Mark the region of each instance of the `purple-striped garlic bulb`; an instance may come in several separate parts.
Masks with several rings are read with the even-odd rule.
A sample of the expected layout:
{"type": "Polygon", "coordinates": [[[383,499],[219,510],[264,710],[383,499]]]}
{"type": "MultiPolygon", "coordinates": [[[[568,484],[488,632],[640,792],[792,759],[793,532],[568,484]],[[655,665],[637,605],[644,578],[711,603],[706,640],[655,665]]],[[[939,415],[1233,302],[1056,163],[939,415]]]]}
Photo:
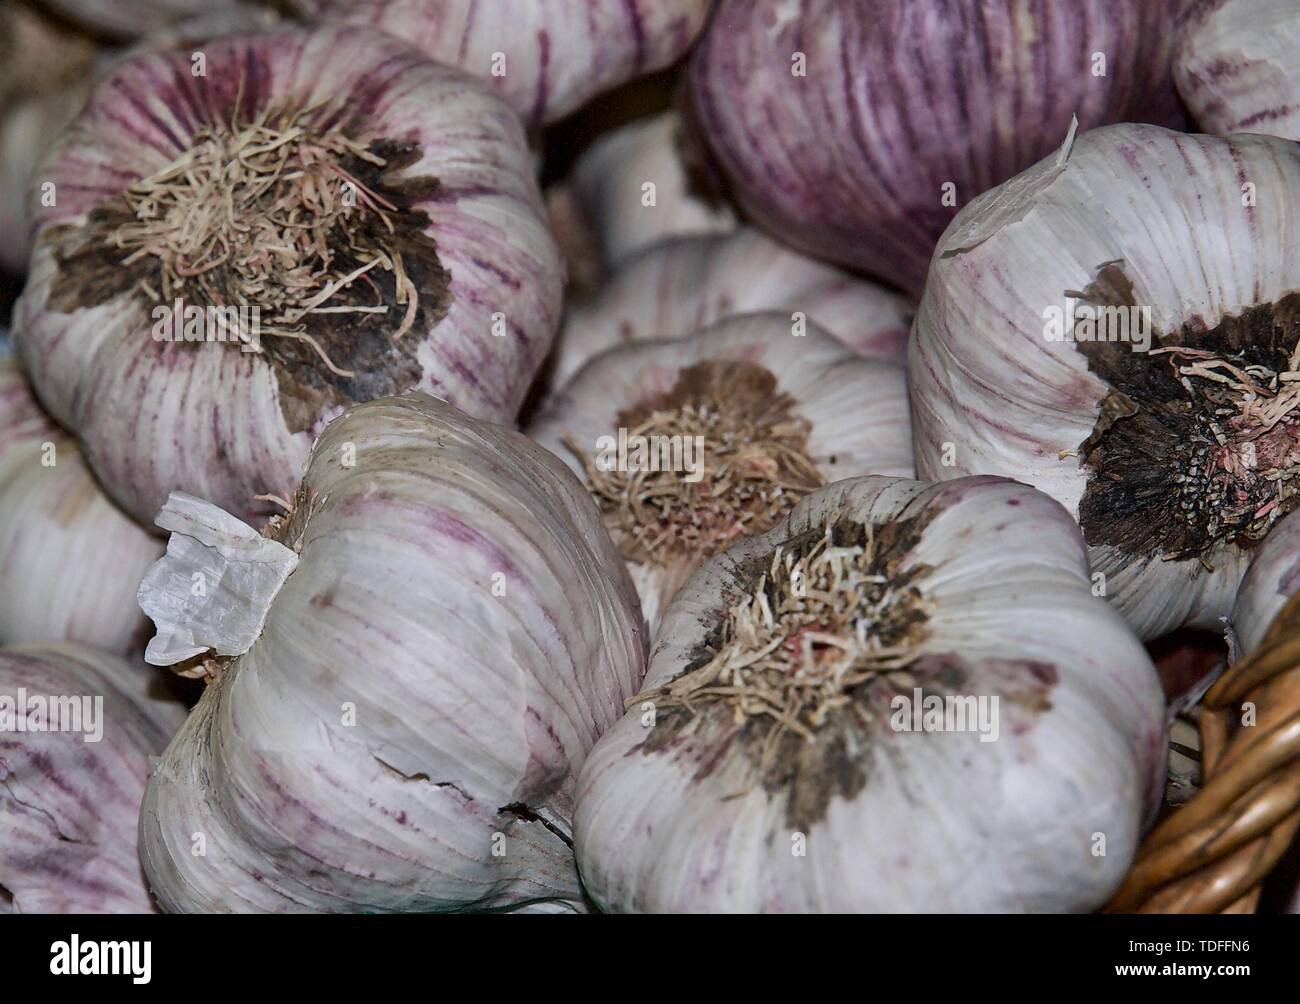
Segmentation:
{"type": "Polygon", "coordinates": [[[1036,486],[1062,502],[1081,524],[1099,586],[1141,636],[1151,638],[1184,624],[1214,629],[1227,613],[1256,544],[1300,499],[1300,277],[1295,268],[1295,234],[1300,232],[1300,146],[1265,136],[1188,136],[1152,126],[1120,125],[1096,129],[964,208],[940,241],[914,326],[909,365],[918,473],[937,480],[975,473],[1001,474],[1036,486]]]}
{"type": "Polygon", "coordinates": [[[446,0],[288,0],[289,7],[306,18],[376,27],[406,41],[437,62],[456,67],[484,81],[534,127],[554,122],[596,95],[623,82],[670,65],[684,53],[704,24],[710,0],[446,0]]]}
{"type": "Polygon", "coordinates": [[[807,494],[834,480],[871,473],[911,476],[913,469],[904,368],[895,361],[857,357],[813,322],[797,333],[786,315],[763,313],[733,316],[686,338],[649,340],[614,348],[592,359],[528,428],[529,435],[566,461],[592,492],[613,538],[626,559],[652,633],[670,598],[703,561],[742,537],[767,531],[807,494]]]}
{"type": "Polygon", "coordinates": [[[1169,67],[1176,12],[1186,0],[1091,0],[1029,4],[1022,0],[721,0],[695,54],[690,75],[695,115],[741,206],[752,220],[804,251],[883,278],[918,296],[935,242],[959,206],[1030,165],[1057,146],[1076,113],[1084,127],[1133,119],[1173,125],[1182,121],[1169,67]]]}
{"type": "Polygon", "coordinates": [[[159,514],[158,525],[172,532],[167,554],[141,582],[140,604],[159,626],[145,659],[207,674],[212,680],[150,782],[141,821],[142,857],[152,890],[167,911],[374,912],[509,908],[543,900],[576,908],[582,902],[569,837],[575,773],[601,732],[620,716],[644,671],[645,634],[635,592],[589,494],[561,462],[517,432],[474,420],[428,395],[415,394],[358,405],[327,426],[316,445],[289,517],[273,520],[263,535],[214,506],[177,493],[159,514]]]}
{"type": "Polygon", "coordinates": [[[39,408],[15,359],[0,357],[0,584],[0,644],[71,641],[122,654],[142,652],[146,624],[134,599],[139,578],[163,550],[160,542],[121,512],[107,497],[87,469],[74,440],[54,425],[39,408]]]}
{"type": "Polygon", "coordinates": [[[161,675],[97,650],[71,643],[0,647],[0,913],[142,913],[154,911],[137,854],[139,812],[153,757],[160,753],[186,717],[183,704],[168,695],[161,675]]]}
{"type": "Polygon", "coordinates": [[[56,204],[38,209],[38,239],[15,327],[16,340],[42,401],[61,424],[78,432],[88,461],[109,492],[134,516],[148,522],[173,489],[200,495],[243,517],[270,510],[255,496],[291,492],[313,439],[326,421],[352,403],[416,389],[431,392],[475,416],[510,422],[550,344],[558,317],[563,271],[545,222],[521,124],[513,112],[465,74],[428,62],[391,37],[350,26],[221,38],[192,52],[144,54],[116,63],[39,171],[56,204]]]}
{"type": "Polygon", "coordinates": [[[1173,68],[1179,92],[1200,127],[1215,134],[1262,133],[1300,141],[1300,11],[1293,0],[1211,0],[1186,27],[1173,68]]]}
{"type": "Polygon", "coordinates": [[[567,186],[606,263],[617,266],[632,255],[668,237],[728,233],[737,227],[733,209],[701,188],[682,153],[683,125],[678,114],[672,110],[628,124],[601,137],[578,159],[567,186]]]}
{"type": "Polygon", "coordinates": [[[793,251],[752,228],[742,228],[730,234],[680,237],[663,241],[632,256],[596,294],[570,306],[553,353],[551,378],[557,384],[568,380],[589,358],[615,345],[648,339],[686,336],[730,315],[779,310],[786,314],[785,332],[812,323],[819,324],[858,355],[900,360],[904,357],[913,308],[909,301],[890,290],[793,251]]]}
{"type": "Polygon", "coordinates": [[[1091,910],[1104,902],[1123,878],[1164,783],[1164,714],[1161,690],[1149,657],[1112,608],[1092,594],[1085,548],[1066,510],[1028,486],[991,477],[932,484],[870,476],[839,482],[809,495],[777,527],[737,543],[702,566],[671,602],[652,650],[645,688],[593,750],[579,778],[574,844],[585,888],[601,908],[621,912],[1043,912],[1091,910]]]}

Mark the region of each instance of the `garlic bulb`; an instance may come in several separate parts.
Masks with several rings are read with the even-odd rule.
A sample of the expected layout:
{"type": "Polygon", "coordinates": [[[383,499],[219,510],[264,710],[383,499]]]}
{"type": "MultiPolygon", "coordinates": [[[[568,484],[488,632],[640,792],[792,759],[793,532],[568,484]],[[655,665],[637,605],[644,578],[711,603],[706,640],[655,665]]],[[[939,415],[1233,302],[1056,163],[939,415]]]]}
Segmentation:
{"type": "Polygon", "coordinates": [[[483,80],[533,126],[554,122],[600,92],[635,77],[668,66],[683,54],[704,23],[709,0],[530,0],[526,3],[482,2],[478,0],[289,0],[289,7],[305,17],[376,27],[412,44],[430,59],[459,68],[483,80]]]}
{"type": "Polygon", "coordinates": [[[683,124],[675,111],[666,111],[654,116],[633,122],[602,136],[580,157],[573,171],[569,187],[599,245],[602,258],[609,263],[622,263],[633,254],[667,237],[731,232],[737,224],[730,206],[699,191],[681,154],[683,124]]]}
{"type": "Polygon", "coordinates": [[[786,336],[794,325],[815,321],[855,352],[867,356],[901,360],[905,354],[912,309],[908,300],[870,281],[860,279],[792,251],[753,229],[743,228],[730,235],[668,239],[633,256],[596,295],[570,307],[553,353],[551,380],[559,384],[569,379],[588,359],[614,345],[652,338],[685,336],[730,315],[761,311],[784,311],[786,336]]]}
{"type": "Polygon", "coordinates": [[[160,752],[186,716],[182,704],[166,694],[159,676],[121,659],[80,645],[48,645],[0,648],[0,913],[136,913],[153,911],[137,854],[138,816],[152,757],[160,752]]]}
{"type": "MultiPolygon", "coordinates": [[[[92,30],[120,39],[131,39],[151,31],[169,26],[191,17],[240,9],[243,5],[236,0],[42,0],[47,6],[75,23],[92,30]]],[[[251,6],[257,5],[262,0],[249,0],[251,6]]]]}
{"type": "Polygon", "coordinates": [[[642,912],[1065,911],[1094,909],[1118,886],[1164,783],[1163,699],[1149,657],[1114,612],[1092,595],[1084,546],[1066,511],[1038,491],[997,478],[971,478],[937,485],[871,476],[835,483],[808,496],[776,528],[741,541],[700,568],[672,601],[654,645],[644,691],[594,748],[580,776],[574,842],[585,889],[606,910],[642,912]]]}
{"type": "Polygon", "coordinates": [[[1187,26],[1174,67],[1178,90],[1198,123],[1205,131],[1220,134],[1241,132],[1262,133],[1300,141],[1300,21],[1294,0],[1222,0],[1202,7],[1202,13],[1187,26]]]}
{"type": "Polygon", "coordinates": [[[1076,115],[1084,126],[1134,119],[1172,125],[1182,121],[1169,66],[1175,13],[1184,0],[1094,0],[1033,4],[1010,0],[721,0],[697,50],[690,76],[695,114],[747,216],[802,251],[871,273],[918,295],[936,240],[959,206],[1049,153],[1076,115]]]}
{"type": "Polygon", "coordinates": [[[701,562],[743,535],[765,531],[784,516],[802,496],[832,480],[869,473],[913,474],[905,375],[900,363],[858,358],[814,323],[798,336],[784,314],[751,314],[731,317],[686,339],[645,341],[612,349],[592,359],[529,427],[529,434],[565,461],[588,484],[629,567],[652,633],[668,600],[701,562]]]}
{"type": "Polygon", "coordinates": [[[117,63],[40,170],[58,203],[38,211],[39,242],[16,314],[15,337],[41,399],[60,423],[78,432],[89,463],[111,494],[134,516],[147,522],[173,489],[203,496],[244,517],[270,509],[255,496],[292,491],[313,438],[327,420],[354,402],[415,389],[427,390],[478,416],[511,420],[551,342],[560,307],[561,275],[517,115],[463,74],[419,59],[396,39],[350,27],[223,37],[192,52],[145,54],[117,63]]]}
{"type": "Polygon", "coordinates": [[[1234,601],[1231,623],[1239,649],[1239,656],[1249,655],[1259,647],[1270,625],[1286,603],[1300,588],[1300,518],[1289,516],[1279,522],[1256,552],[1234,601]]]}
{"type": "Polygon", "coordinates": [[[909,365],[918,473],[933,480],[971,473],[1001,474],[1034,485],[1061,501],[1080,521],[1101,586],[1138,633],[1149,639],[1184,624],[1214,629],[1228,612],[1255,542],[1299,500],[1300,428],[1296,314],[1295,232],[1300,232],[1300,147],[1274,138],[1188,136],[1149,126],[1121,125],[1095,130],[964,208],[940,242],[914,326],[909,365]]]}
{"type": "Polygon", "coordinates": [[[588,495],[561,463],[514,431],[474,421],[434,398],[415,394],[358,405],[327,426],[314,450],[290,518],[274,521],[265,537],[209,504],[175,494],[158,519],[172,534],[167,556],[141,582],[141,605],[160,625],[147,657],[156,664],[187,658],[214,677],[151,781],[141,820],[142,858],[153,892],[170,911],[419,911],[511,907],[540,899],[582,903],[568,838],[574,774],[602,730],[615,720],[643,673],[645,640],[634,591],[588,495]]]}
{"type": "Polygon", "coordinates": [[[162,551],[162,544],[113,506],[87,470],[74,442],[39,410],[15,360],[0,357],[0,583],[0,644],[68,640],[126,654],[142,642],[145,623],[133,597],[139,578],[162,551]]]}

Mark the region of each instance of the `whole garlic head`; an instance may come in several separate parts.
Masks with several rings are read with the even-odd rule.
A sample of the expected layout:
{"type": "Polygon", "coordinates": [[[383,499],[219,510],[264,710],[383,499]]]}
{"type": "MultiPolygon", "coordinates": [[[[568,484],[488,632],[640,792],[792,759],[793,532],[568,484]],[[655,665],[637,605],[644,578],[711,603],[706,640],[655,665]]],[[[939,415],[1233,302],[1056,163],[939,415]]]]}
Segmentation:
{"type": "Polygon", "coordinates": [[[673,237],[637,253],[622,266],[596,295],[570,306],[553,352],[552,379],[558,384],[568,381],[592,356],[621,343],[686,336],[731,315],[778,310],[786,313],[786,332],[815,321],[856,353],[866,356],[903,359],[913,310],[909,301],[894,292],[793,251],[752,228],[742,228],[729,235],[673,237]]]}
{"type": "Polygon", "coordinates": [[[161,543],[120,511],[107,497],[87,469],[74,440],[51,423],[34,400],[16,360],[0,357],[0,584],[0,643],[72,641],[119,653],[139,652],[145,622],[135,602],[136,583],[162,550],[161,543]]]}
{"type": "Polygon", "coordinates": [[[1185,0],[1074,0],[1068,3],[1029,3],[1013,0],[721,0],[695,52],[689,75],[694,112],[745,215],[791,245],[807,253],[883,278],[918,296],[936,240],[959,207],[1056,148],[1075,114],[1084,127],[1133,119],[1175,126],[1182,120],[1169,69],[1176,14],[1185,0]]]}
{"type": "Polygon", "coordinates": [[[652,632],[670,597],[701,562],[742,536],[764,531],[782,518],[804,495],[830,481],[868,473],[912,475],[911,438],[904,371],[899,363],[857,357],[814,323],[796,334],[786,315],[761,313],[731,317],[684,339],[642,341],[614,348],[592,359],[528,428],[531,436],[565,461],[588,484],[627,563],[652,632]]]}
{"type": "Polygon", "coordinates": [[[140,807],[153,756],[159,753],[184,719],[184,705],[167,695],[160,675],[109,654],[73,644],[0,647],[0,913],[140,913],[153,911],[137,853],[137,830],[140,807]]]}
{"type": "Polygon", "coordinates": [[[254,497],[292,492],[313,439],[325,422],[352,403],[416,389],[432,392],[474,415],[511,421],[554,335],[562,284],[558,253],[547,230],[521,123],[505,104],[460,72],[425,61],[396,39],[352,26],[222,37],[193,52],[147,53],[116,63],[38,173],[57,190],[57,205],[41,208],[28,283],[16,311],[15,338],[42,399],[60,423],[78,433],[89,463],[109,491],[135,518],[149,522],[172,489],[204,497],[243,517],[271,510],[254,497]],[[192,73],[194,57],[204,59],[205,75],[192,73]]]}
{"type": "Polygon", "coordinates": [[[159,522],[175,528],[166,557],[143,580],[140,603],[160,624],[149,658],[170,663],[194,650],[213,680],[151,779],[141,820],[142,857],[152,890],[168,911],[425,911],[516,907],[536,901],[582,902],[569,840],[574,774],[603,729],[616,720],[644,670],[645,635],[633,587],[588,495],[560,462],[516,432],[476,421],[424,394],[360,404],[329,425],[315,447],[291,516],[274,522],[266,537],[199,500],[174,495],[159,522]],[[191,592],[196,575],[206,585],[207,603],[191,592]]]}
{"type": "Polygon", "coordinates": [[[1228,613],[1256,542],[1300,500],[1300,385],[1295,380],[1300,299],[1293,234],[1300,232],[1300,147],[1261,136],[1210,137],[1179,134],[1153,126],[1119,125],[1095,130],[964,208],[940,241],[915,323],[909,370],[918,473],[928,479],[989,472],[1028,482],[1058,499],[1080,521],[1099,585],[1140,635],[1149,639],[1184,624],[1216,629],[1228,613]]]}
{"type": "Polygon", "coordinates": [[[1164,783],[1163,700],[1152,664],[1142,647],[1105,602],[1091,595],[1085,549],[1067,512],[1040,492],[1002,479],[972,478],[936,485],[871,476],[839,482],[808,496],[772,531],[742,541],[704,565],[673,599],[654,645],[644,690],[593,750],[579,779],[575,845],[585,888],[605,910],[641,912],[1069,911],[1094,909],[1118,886],[1164,783]]]}
{"type": "Polygon", "coordinates": [[[408,42],[432,60],[455,67],[483,80],[533,126],[557,121],[597,94],[630,79],[669,66],[684,53],[704,23],[709,0],[531,0],[507,3],[476,0],[288,0],[290,8],[309,18],[376,27],[408,42]]]}
{"type": "Polygon", "coordinates": [[[1293,0],[1217,0],[1202,7],[1201,12],[1186,28],[1174,66],[1178,91],[1202,129],[1217,134],[1251,132],[1300,141],[1300,18],[1293,0]]]}

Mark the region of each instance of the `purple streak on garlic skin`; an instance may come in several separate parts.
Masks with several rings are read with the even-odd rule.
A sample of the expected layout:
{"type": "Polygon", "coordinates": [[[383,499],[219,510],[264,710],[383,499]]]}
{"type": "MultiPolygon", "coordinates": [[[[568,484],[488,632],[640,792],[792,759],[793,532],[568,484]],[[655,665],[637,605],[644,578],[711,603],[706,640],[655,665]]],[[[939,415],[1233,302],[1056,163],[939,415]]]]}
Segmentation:
{"type": "Polygon", "coordinates": [[[429,58],[479,77],[534,127],[554,122],[601,92],[633,78],[669,66],[684,53],[704,23],[709,0],[529,0],[520,4],[491,0],[290,0],[290,6],[306,17],[376,27],[412,44],[429,58]]]}
{"type": "Polygon", "coordinates": [[[554,349],[553,380],[560,386],[594,356],[616,345],[656,338],[685,337],[729,316],[763,311],[785,311],[787,335],[795,311],[821,326],[854,352],[866,357],[903,360],[913,311],[908,300],[885,288],[794,252],[754,229],[743,228],[730,235],[685,236],[663,241],[632,256],[594,297],[571,306],[554,349]]]}
{"type": "MultiPolygon", "coordinates": [[[[428,215],[422,233],[433,241],[447,284],[442,295],[424,304],[440,312],[404,334],[381,361],[360,360],[353,382],[334,377],[311,355],[290,368],[268,363],[269,335],[258,355],[229,344],[197,345],[154,341],[147,297],[124,292],[83,310],[49,302],[62,271],[49,241],[38,244],[17,313],[15,337],[43,401],[58,421],[79,431],[88,459],[109,492],[141,522],[148,522],[171,490],[184,490],[246,517],[271,511],[254,495],[292,492],[314,436],[346,403],[407,389],[426,390],[477,416],[510,422],[550,344],[559,314],[562,278],[558,253],[548,232],[521,125],[512,111],[466,75],[423,60],[401,42],[361,28],[342,27],[225,38],[203,46],[208,75],[193,77],[188,54],[147,54],[117,63],[40,171],[58,187],[58,206],[42,209],[36,225],[49,240],[64,224],[83,234],[88,213],[138,179],[153,176],[180,155],[199,126],[229,123],[240,93],[242,122],[263,111],[339,102],[318,112],[314,128],[338,126],[364,143],[381,140],[416,145],[419,159],[396,172],[391,184],[431,178],[435,186],[403,191],[411,213],[428,215]]],[[[394,329],[406,308],[389,301],[394,329]]]]}
{"type": "Polygon", "coordinates": [[[1293,0],[1213,0],[1202,4],[1184,32],[1174,66],[1177,87],[1198,125],[1205,131],[1221,135],[1240,132],[1265,134],[1300,141],[1300,15],[1293,0]]]}
{"type": "Polygon", "coordinates": [[[102,739],[86,743],[84,732],[0,733],[0,913],[141,913],[153,911],[137,854],[137,824],[140,805],[150,770],[149,757],[159,754],[186,716],[182,704],[164,695],[163,681],[145,668],[78,645],[47,645],[0,648],[0,695],[16,701],[18,688],[25,688],[28,697],[103,697],[102,739]]]}
{"type": "Polygon", "coordinates": [[[805,252],[881,277],[917,296],[936,240],[959,206],[1055,149],[1076,113],[1084,127],[1132,119],[1177,126],[1182,115],[1168,74],[1175,13],[1184,0],[1094,0],[1028,5],[1018,0],[722,0],[696,51],[690,74],[695,111],[741,205],[752,220],[805,252]],[[1104,53],[1105,76],[1093,76],[1092,57],[1104,53]],[[792,74],[796,52],[806,58],[806,76],[792,74]],[[954,205],[942,203],[946,183],[955,184],[954,205]]]}

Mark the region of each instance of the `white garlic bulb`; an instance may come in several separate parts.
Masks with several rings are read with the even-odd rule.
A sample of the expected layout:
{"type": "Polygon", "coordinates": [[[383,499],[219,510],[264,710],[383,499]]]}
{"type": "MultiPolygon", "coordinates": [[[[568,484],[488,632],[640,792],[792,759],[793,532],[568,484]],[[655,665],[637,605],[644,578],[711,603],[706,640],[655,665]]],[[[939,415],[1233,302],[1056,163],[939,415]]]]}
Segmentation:
{"type": "Polygon", "coordinates": [[[159,519],[174,531],[166,556],[143,580],[140,603],[161,628],[147,657],[167,663],[193,652],[214,678],[152,778],[141,817],[142,858],[153,892],[170,911],[419,911],[514,907],[538,900],[582,901],[568,840],[575,769],[642,679],[645,639],[635,593],[589,496],[559,461],[516,432],[472,420],[435,398],[416,394],[356,406],[327,427],[314,449],[292,513],[262,536],[212,506],[175,494],[159,519]]]}
{"type": "Polygon", "coordinates": [[[565,461],[588,484],[628,564],[652,632],[669,598],[701,562],[743,535],[764,531],[784,516],[803,495],[832,480],[871,473],[911,476],[913,469],[905,373],[899,362],[859,358],[814,323],[796,334],[787,315],[760,313],[733,316],[684,339],[643,341],[612,349],[592,359],[528,427],[529,434],[565,461]]]}
{"type": "Polygon", "coordinates": [[[159,754],[185,717],[183,705],[168,694],[161,675],[85,646],[47,645],[0,648],[0,913],[139,913],[153,910],[137,855],[138,817],[152,756],[159,754]]]}
{"type": "Polygon", "coordinates": [[[1148,639],[1184,624],[1213,628],[1227,615],[1255,541],[1300,500],[1300,405],[1295,317],[1299,299],[1293,234],[1300,232],[1300,147],[1260,136],[1211,137],[1181,134],[1150,126],[1121,125],[1092,130],[1023,174],[977,198],[956,217],[935,252],[908,359],[918,473],[928,479],[990,472],[1036,485],[1063,503],[1081,523],[1099,585],[1139,634],[1148,639]]]}
{"type": "Polygon", "coordinates": [[[70,640],[121,654],[141,650],[146,624],[135,602],[135,588],[142,574],[162,551],[162,543],[133,522],[108,499],[85,466],[74,440],[51,423],[37,405],[15,360],[0,357],[0,583],[0,644],[70,640]]]}
{"type": "Polygon", "coordinates": [[[597,242],[603,260],[616,265],[631,255],[667,237],[731,232],[737,226],[735,214],[727,204],[698,191],[681,153],[683,125],[679,115],[672,110],[625,125],[602,136],[578,159],[568,186],[597,242]]]}
{"type": "Polygon", "coordinates": [[[1223,134],[1243,132],[1267,134],[1300,141],[1300,17],[1294,0],[1221,0],[1201,7],[1198,14],[1185,29],[1173,68],[1178,90],[1200,126],[1208,132],[1223,134]]]}
{"type": "Polygon", "coordinates": [[[703,566],[673,600],[653,649],[644,691],[594,749],[579,778],[575,846],[586,890],[606,910],[642,912],[1085,911],[1102,904],[1122,879],[1164,782],[1163,700],[1150,658],[1107,603],[1091,595],[1086,554],[1077,529],[1062,507],[1027,486],[988,477],[932,485],[873,476],[836,483],[805,498],[779,527],[738,543],[703,566]]]}
{"type": "Polygon", "coordinates": [[[15,339],[42,400],[60,423],[78,433],[89,463],[111,494],[138,520],[150,521],[171,490],[189,491],[247,518],[271,509],[256,496],[292,492],[313,439],[325,422],[353,402],[422,388],[480,417],[512,421],[558,324],[562,276],[518,116],[468,76],[423,60],[397,39],[349,26],[224,37],[191,51],[149,53],[116,62],[38,172],[57,192],[56,204],[39,208],[37,245],[15,319],[15,339]],[[205,75],[191,72],[201,56],[205,75]]]}
{"type": "Polygon", "coordinates": [[[1289,516],[1281,521],[1257,550],[1235,598],[1231,620],[1239,657],[1251,654],[1259,647],[1269,627],[1290,598],[1300,589],[1300,517],[1289,516]]]}
{"type": "Polygon", "coordinates": [[[787,329],[813,320],[860,355],[901,359],[905,352],[913,308],[905,298],[885,288],[794,252],[753,229],[743,228],[733,234],[672,238],[633,255],[594,296],[571,305],[553,351],[551,378],[557,385],[566,381],[592,356],[622,342],[688,335],[730,315],[761,311],[785,311],[787,329]]]}

